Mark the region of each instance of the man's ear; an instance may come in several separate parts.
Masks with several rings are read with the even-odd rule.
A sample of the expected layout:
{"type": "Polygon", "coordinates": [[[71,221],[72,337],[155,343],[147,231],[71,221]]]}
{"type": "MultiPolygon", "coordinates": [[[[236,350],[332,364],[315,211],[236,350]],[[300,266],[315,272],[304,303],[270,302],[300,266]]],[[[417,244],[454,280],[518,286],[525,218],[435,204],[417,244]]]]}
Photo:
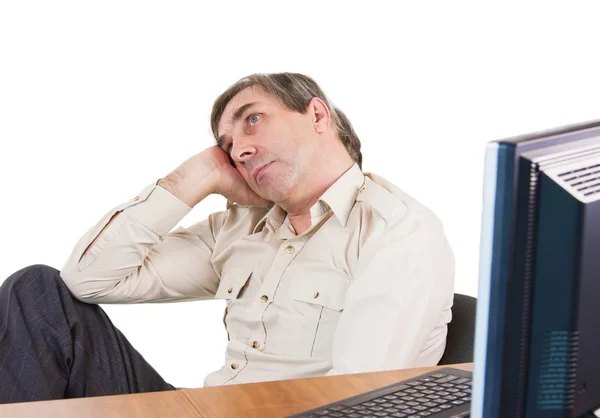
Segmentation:
{"type": "Polygon", "coordinates": [[[314,128],[317,133],[321,134],[327,131],[331,124],[331,118],[329,110],[326,104],[321,99],[317,97],[313,97],[309,103],[308,108],[308,112],[311,117],[312,122],[314,128]]]}

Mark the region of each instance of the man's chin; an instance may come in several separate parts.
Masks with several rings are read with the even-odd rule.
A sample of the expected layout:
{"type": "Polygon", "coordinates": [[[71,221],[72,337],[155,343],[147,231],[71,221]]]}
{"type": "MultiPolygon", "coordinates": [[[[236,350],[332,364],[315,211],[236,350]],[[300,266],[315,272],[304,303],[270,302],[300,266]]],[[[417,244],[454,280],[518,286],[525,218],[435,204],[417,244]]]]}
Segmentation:
{"type": "Polygon", "coordinates": [[[286,201],[288,195],[275,190],[269,190],[266,192],[263,190],[259,195],[259,196],[268,201],[273,203],[278,204],[278,202],[282,202],[286,201]]]}
{"type": "Polygon", "coordinates": [[[262,178],[261,184],[259,186],[259,190],[254,191],[262,198],[277,204],[285,202],[288,200],[294,188],[288,178],[273,176],[273,173],[267,172],[262,178]]]}

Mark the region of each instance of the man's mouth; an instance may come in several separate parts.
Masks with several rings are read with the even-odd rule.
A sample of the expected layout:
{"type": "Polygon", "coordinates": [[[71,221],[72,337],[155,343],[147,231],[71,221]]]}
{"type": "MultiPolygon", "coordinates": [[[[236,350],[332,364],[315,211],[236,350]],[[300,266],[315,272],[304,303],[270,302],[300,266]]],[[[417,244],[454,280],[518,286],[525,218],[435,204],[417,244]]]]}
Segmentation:
{"type": "Polygon", "coordinates": [[[254,178],[257,183],[260,181],[262,175],[266,170],[272,163],[273,162],[271,162],[257,168],[254,172],[253,175],[254,178]]]}

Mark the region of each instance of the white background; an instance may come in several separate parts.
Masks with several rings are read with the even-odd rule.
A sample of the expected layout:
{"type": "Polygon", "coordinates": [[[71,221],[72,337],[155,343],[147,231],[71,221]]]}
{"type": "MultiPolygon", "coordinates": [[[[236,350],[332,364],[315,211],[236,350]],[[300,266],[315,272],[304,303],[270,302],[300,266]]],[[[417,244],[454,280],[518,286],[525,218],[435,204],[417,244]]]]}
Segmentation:
{"type": "MultiPolygon", "coordinates": [[[[600,78],[598,12],[588,2],[490,3],[370,1],[251,2],[57,1],[4,1],[0,5],[0,282],[21,267],[42,262],[60,269],[78,238],[112,207],[136,195],[139,190],[172,170],[188,157],[213,143],[208,120],[213,99],[230,85],[249,73],[291,71],[312,75],[336,105],[348,115],[363,143],[364,169],[385,176],[435,211],[442,220],[457,259],[456,291],[476,296],[484,145],[491,140],[599,118],[600,78]]],[[[164,378],[176,386],[201,387],[205,375],[222,364],[226,339],[222,323],[222,300],[158,305],[104,306],[115,323],[164,378]]],[[[181,223],[189,225],[226,206],[223,198],[214,195],[194,209],[181,223]]]]}

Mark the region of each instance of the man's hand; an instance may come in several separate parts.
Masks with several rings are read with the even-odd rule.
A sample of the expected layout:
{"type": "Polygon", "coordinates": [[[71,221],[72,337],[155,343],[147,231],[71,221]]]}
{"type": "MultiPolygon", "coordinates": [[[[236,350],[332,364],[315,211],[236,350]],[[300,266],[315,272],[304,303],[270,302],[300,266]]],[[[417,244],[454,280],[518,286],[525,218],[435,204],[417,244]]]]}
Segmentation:
{"type": "Polygon", "coordinates": [[[191,207],[195,205],[209,195],[214,193],[222,195],[230,200],[243,205],[265,207],[270,203],[256,194],[247,184],[239,172],[231,163],[226,153],[219,146],[212,146],[188,159],[167,176],[159,181],[158,185],[162,187],[191,207]]]}

